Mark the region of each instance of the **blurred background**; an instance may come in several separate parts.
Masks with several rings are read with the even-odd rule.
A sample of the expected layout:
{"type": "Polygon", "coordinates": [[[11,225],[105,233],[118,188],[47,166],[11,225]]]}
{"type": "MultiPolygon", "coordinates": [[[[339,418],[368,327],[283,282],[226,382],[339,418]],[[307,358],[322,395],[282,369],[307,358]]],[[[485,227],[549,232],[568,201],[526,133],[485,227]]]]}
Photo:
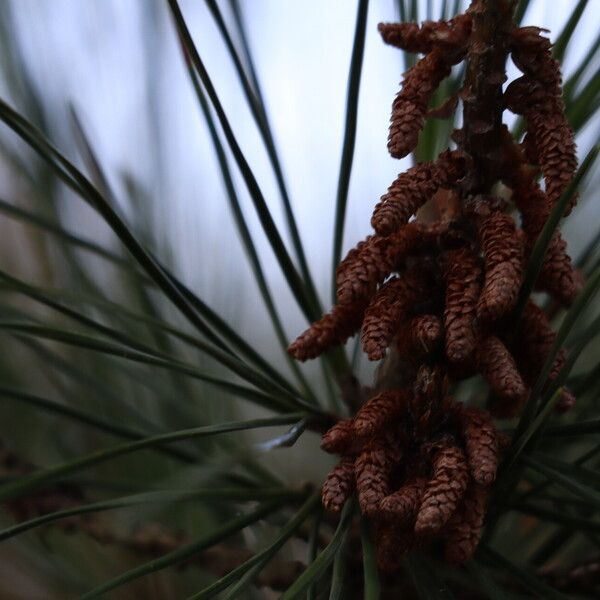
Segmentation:
{"type": "MultiPolygon", "coordinates": [[[[79,123],[96,154],[118,207],[148,248],[269,361],[286,372],[286,365],[237,232],[206,123],[200,111],[166,3],[160,0],[3,0],[0,4],[0,96],[42,129],[65,155],[93,178],[78,128],[79,123]]],[[[356,2],[345,0],[234,0],[217,2],[237,44],[242,43],[240,22],[254,62],[307,258],[325,309],[330,305],[332,234],[344,124],[347,82],[356,15],[356,2]]],[[[90,292],[89,278],[108,301],[130,306],[144,302],[120,271],[100,258],[75,250],[76,263],[56,240],[17,215],[11,207],[32,210],[69,231],[124,257],[125,252],[101,218],[63,185],[51,177],[42,163],[4,125],[0,125],[0,201],[4,204],[0,236],[1,269],[37,285],[82,297],[90,292]]],[[[231,415],[234,409],[213,389],[208,404],[180,403],[183,394],[195,397],[204,391],[192,383],[171,384],[167,376],[148,375],[145,367],[127,365],[107,376],[111,358],[100,364],[77,352],[3,335],[1,366],[4,380],[64,397],[77,391],[78,402],[100,415],[168,427],[231,415]],[[67,370],[75,364],[88,377],[106,384],[102,394],[94,395],[82,380],[73,385],[67,370]]],[[[359,105],[357,137],[343,246],[344,252],[368,234],[371,209],[392,180],[410,164],[391,159],[386,148],[389,113],[405,64],[403,54],[382,43],[376,29],[377,22],[398,20],[398,3],[392,0],[370,0],[359,105]]],[[[239,142],[253,170],[285,241],[289,243],[279,190],[264,147],[221,34],[205,1],[181,0],[181,8],[239,142]]],[[[57,436],[58,421],[34,419],[7,403],[0,410],[0,417],[11,424],[2,435],[9,446],[26,454],[29,460],[48,464],[73,454],[73,449],[98,445],[86,434],[57,436]]],[[[258,220],[244,184],[227,150],[237,192],[289,340],[307,326],[286,284],[258,220]]],[[[570,77],[597,39],[599,1],[593,0],[586,7],[563,63],[564,78],[570,77]]],[[[581,253],[595,233],[600,207],[590,193],[563,228],[574,255],[581,253]]],[[[531,0],[523,22],[549,28],[551,38],[563,28],[574,4],[571,0],[531,0]]],[[[283,473],[283,479],[320,478],[328,464],[310,464],[306,452],[295,453],[295,473],[283,473]]],[[[583,157],[600,133],[598,118],[585,121],[578,135],[579,157],[583,157]]],[[[442,1],[421,1],[419,14],[436,18],[442,7],[442,1]]],[[[220,367],[196,352],[189,361],[218,374],[220,367]]],[[[2,297],[6,315],[23,307],[22,298],[2,297]]],[[[47,598],[34,588],[20,596],[5,589],[1,598],[47,598]]],[[[600,63],[595,55],[579,84],[583,88],[600,63]]],[[[158,298],[150,299],[177,324],[182,320],[158,298]]],[[[321,377],[317,365],[302,367],[311,379],[321,377]]],[[[369,383],[371,367],[361,362],[362,381],[369,383]]],[[[287,451],[272,460],[273,468],[290,459],[287,451]]],[[[589,190],[597,189],[598,176],[589,181],[589,190]]],[[[317,448],[313,436],[302,447],[317,448]]]]}
{"type": "MultiPolygon", "coordinates": [[[[35,92],[43,99],[43,115],[52,139],[74,160],[78,155],[68,109],[74,106],[125,212],[150,223],[158,254],[171,260],[177,272],[212,305],[218,306],[240,331],[265,349],[272,334],[256,297],[257,292],[231,217],[214,151],[194,94],[165,2],[158,0],[4,0],[1,7],[9,52],[3,51],[4,63],[10,58],[22,61],[21,75],[26,73],[35,92]],[[133,207],[130,189],[132,185],[141,193],[138,205],[133,207]]],[[[333,217],[345,113],[346,86],[355,20],[355,1],[337,0],[296,2],[276,0],[237,1],[254,60],[308,260],[325,305],[329,298],[333,217]]],[[[392,159],[385,150],[390,107],[404,67],[402,53],[382,43],[375,26],[378,22],[398,19],[397,3],[392,0],[374,0],[370,3],[359,105],[357,140],[350,188],[344,251],[369,233],[369,217],[375,202],[406,164],[392,159]]],[[[275,178],[223,40],[204,1],[182,1],[181,5],[197,46],[282,233],[286,232],[275,178]]],[[[287,333],[292,338],[305,324],[289,293],[252,209],[244,186],[233,167],[238,191],[277,302],[284,308],[287,333]]],[[[523,22],[547,27],[551,36],[561,30],[574,4],[569,0],[532,0],[523,22]]],[[[597,35],[597,0],[588,3],[564,62],[565,79],[571,74],[597,35]]],[[[103,235],[101,222],[64,193],[62,215],[67,225],[96,236],[103,235]]],[[[590,231],[591,202],[568,221],[568,236],[576,252],[590,231]]],[[[591,121],[578,137],[580,157],[597,137],[599,123],[591,121]]],[[[27,111],[5,71],[2,95],[20,110],[27,111]]],[[[438,15],[442,2],[422,2],[420,15],[438,15]]],[[[4,176],[1,183],[3,196],[10,199],[12,181],[4,176]]],[[[218,3],[229,24],[233,22],[229,1],[218,3]]],[[[278,348],[273,344],[273,360],[280,360],[278,348]]],[[[114,244],[109,233],[102,241],[114,244]]]]}

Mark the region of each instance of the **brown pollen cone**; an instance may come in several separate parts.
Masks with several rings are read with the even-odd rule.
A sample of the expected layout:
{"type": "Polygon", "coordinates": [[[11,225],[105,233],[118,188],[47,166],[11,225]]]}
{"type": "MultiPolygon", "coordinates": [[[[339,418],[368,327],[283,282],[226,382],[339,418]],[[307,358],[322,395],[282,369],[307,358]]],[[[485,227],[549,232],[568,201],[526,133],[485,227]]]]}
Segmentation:
{"type": "Polygon", "coordinates": [[[525,399],[527,389],[519,372],[512,356],[500,339],[495,336],[488,336],[480,341],[477,347],[476,359],[479,370],[490,386],[493,391],[501,401],[508,414],[514,414],[520,407],[525,399]]]}
{"type": "MultiPolygon", "coordinates": [[[[562,112],[556,112],[549,114],[541,111],[527,113],[529,128],[533,133],[536,144],[540,163],[546,182],[546,192],[552,204],[556,203],[571,181],[577,167],[577,162],[572,131],[562,112]]],[[[573,196],[565,211],[565,216],[569,215],[577,201],[577,194],[573,196]]]]}
{"type": "MultiPolygon", "coordinates": [[[[514,82],[513,90],[507,89],[508,104],[511,110],[524,115],[527,120],[528,131],[532,133],[537,156],[545,178],[547,194],[552,205],[556,202],[571,180],[577,167],[576,149],[573,132],[565,116],[565,108],[562,96],[562,83],[559,62],[553,58],[549,40],[540,35],[542,30],[536,27],[524,27],[513,31],[511,37],[512,59],[525,76],[514,82]]],[[[566,211],[567,216],[571,211],[576,200],[575,195],[566,211]]]]}
{"type": "Polygon", "coordinates": [[[413,222],[407,225],[388,237],[370,236],[351,250],[338,267],[336,275],[337,294],[339,303],[344,304],[351,304],[371,297],[380,283],[393,271],[396,265],[411,253],[417,253],[433,240],[427,235],[417,223],[413,222]]]}
{"type": "Polygon", "coordinates": [[[574,268],[571,259],[566,250],[567,244],[558,231],[553,237],[547,249],[546,256],[535,286],[546,291],[561,304],[568,307],[572,304],[579,293],[581,289],[581,280],[574,268]]]}
{"type": "Polygon", "coordinates": [[[464,408],[461,405],[458,416],[460,421],[471,476],[477,483],[487,486],[491,485],[496,477],[498,462],[498,433],[488,413],[475,408],[464,408]]]}
{"type": "Polygon", "coordinates": [[[389,475],[391,466],[387,450],[383,442],[379,440],[371,440],[364,448],[362,452],[355,461],[355,468],[356,484],[361,512],[368,516],[376,517],[379,512],[379,504],[383,498],[389,494],[389,475]]]}
{"type": "Polygon", "coordinates": [[[480,269],[478,258],[470,248],[466,247],[446,252],[444,264],[444,277],[446,285],[445,300],[444,323],[446,335],[445,345],[447,358],[452,362],[462,362],[468,359],[475,349],[476,341],[474,327],[474,322],[476,315],[477,302],[479,297],[481,268],[480,269]]]}
{"type": "Polygon", "coordinates": [[[467,14],[462,14],[449,21],[426,21],[420,26],[416,23],[379,23],[378,29],[385,43],[412,53],[428,54],[436,47],[444,48],[449,52],[460,52],[465,50],[471,27],[471,17],[467,14]]]}
{"type": "Polygon", "coordinates": [[[443,340],[443,326],[441,320],[438,316],[430,314],[425,314],[414,317],[409,324],[408,336],[411,342],[411,346],[417,356],[422,357],[428,356],[434,352],[440,347],[443,340]]]}
{"type": "MultiPolygon", "coordinates": [[[[531,301],[526,304],[517,332],[515,347],[515,357],[524,378],[529,385],[533,385],[537,379],[555,341],[557,335],[552,329],[546,313],[541,308],[531,301]]],[[[550,382],[556,378],[566,359],[565,352],[562,348],[557,355],[548,378],[550,382]]]]}
{"type": "Polygon", "coordinates": [[[480,220],[479,227],[479,232],[485,264],[485,279],[477,307],[477,315],[480,320],[487,322],[498,320],[515,307],[523,277],[523,258],[524,250],[521,237],[516,235],[515,223],[511,216],[494,210],[490,215],[480,220]]]}
{"type": "Polygon", "coordinates": [[[430,21],[423,23],[420,28],[418,23],[409,22],[395,23],[378,23],[378,30],[386,44],[391,45],[409,52],[414,53],[426,54],[432,51],[434,42],[432,38],[432,33],[436,24],[430,21]]]}
{"type": "Polygon", "coordinates": [[[397,95],[392,105],[392,113],[388,139],[388,150],[394,158],[402,158],[408,154],[417,146],[419,134],[423,126],[429,100],[443,79],[450,74],[451,69],[443,50],[436,48],[421,59],[410,69],[404,75],[401,90],[397,95]]]}
{"type": "Polygon", "coordinates": [[[314,323],[289,346],[288,352],[299,361],[303,361],[314,358],[335,346],[342,344],[358,330],[362,321],[364,313],[364,302],[360,301],[352,304],[334,306],[331,312],[326,314],[318,321],[314,323]]]}
{"type": "Polygon", "coordinates": [[[336,272],[337,297],[340,304],[350,304],[361,298],[365,299],[370,297],[375,291],[377,286],[389,272],[391,267],[388,263],[385,252],[387,247],[386,241],[378,236],[369,236],[364,240],[359,242],[357,246],[350,251],[339,265],[336,272]]]}
{"type": "Polygon", "coordinates": [[[467,487],[469,476],[465,456],[462,450],[456,446],[449,446],[439,450],[433,458],[433,474],[431,479],[427,484],[417,516],[415,526],[415,534],[428,536],[437,533],[443,527],[454,512],[462,498],[467,487]]]}
{"type": "Polygon", "coordinates": [[[399,389],[384,391],[370,399],[361,407],[354,418],[353,427],[356,434],[362,437],[373,435],[405,411],[410,399],[410,393],[406,390],[399,389]]]}
{"type": "Polygon", "coordinates": [[[430,251],[434,249],[437,242],[436,237],[436,233],[425,227],[417,221],[409,223],[390,235],[384,238],[387,242],[386,253],[386,259],[387,263],[390,267],[388,273],[393,270],[397,270],[404,260],[413,255],[418,255],[426,250],[430,251]]]}
{"type": "Polygon", "coordinates": [[[461,507],[452,517],[444,531],[445,542],[444,553],[446,561],[452,564],[458,565],[466,563],[473,555],[479,542],[484,522],[489,491],[488,487],[472,483],[467,490],[461,507]]]}
{"type": "MultiPolygon", "coordinates": [[[[566,251],[566,243],[558,230],[550,241],[535,288],[546,291],[561,304],[565,306],[570,306],[579,292],[581,283],[566,251]]],[[[516,205],[522,215],[522,226],[527,238],[527,253],[530,253],[551,211],[551,205],[549,199],[535,182],[527,186],[517,188],[513,197],[516,205]]]]}
{"type": "Polygon", "coordinates": [[[354,460],[350,458],[343,458],[328,475],[323,483],[321,495],[323,505],[328,511],[336,512],[340,511],[354,489],[355,485],[354,460]]]}
{"type": "Polygon", "coordinates": [[[398,176],[388,189],[387,193],[383,195],[375,208],[371,219],[371,223],[376,232],[381,235],[389,235],[408,222],[411,216],[432,197],[439,188],[452,184],[465,174],[466,162],[464,156],[458,152],[445,151],[436,161],[417,164],[398,176]]]}
{"type": "Polygon", "coordinates": [[[334,425],[322,436],[320,445],[322,450],[329,453],[345,454],[348,451],[355,439],[355,435],[352,418],[339,421],[334,425]]]}
{"type": "Polygon", "coordinates": [[[365,312],[365,316],[362,327],[361,341],[363,349],[370,360],[380,360],[383,356],[401,321],[407,308],[406,295],[406,286],[403,279],[397,278],[386,282],[376,294],[365,312]]]}
{"type": "Polygon", "coordinates": [[[418,512],[427,481],[423,479],[417,480],[406,484],[391,494],[382,499],[380,506],[381,516],[390,521],[398,523],[406,523],[414,519],[418,512]]]}

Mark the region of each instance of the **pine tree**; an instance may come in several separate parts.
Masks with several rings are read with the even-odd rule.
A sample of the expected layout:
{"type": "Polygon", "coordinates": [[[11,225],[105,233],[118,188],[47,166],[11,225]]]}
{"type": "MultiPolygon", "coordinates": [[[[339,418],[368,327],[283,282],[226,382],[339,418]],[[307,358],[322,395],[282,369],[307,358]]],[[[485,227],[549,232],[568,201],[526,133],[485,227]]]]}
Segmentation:
{"type": "Polygon", "coordinates": [[[358,0],[333,236],[333,305],[324,309],[302,241],[247,36],[243,7],[231,0],[226,14],[215,0],[205,0],[230,56],[277,182],[287,233],[282,233],[236,136],[235,119],[225,110],[177,0],[166,0],[164,15],[176,40],[221,172],[233,217],[286,364],[271,361],[269,352],[245,339],[225,317],[179,277],[144,220],[141,186],[128,179],[126,188],[139,209],[124,212],[75,108],[70,117],[84,167],[53,143],[50,112],[20,57],[7,12],[0,8],[5,74],[15,106],[0,98],[2,164],[28,201],[0,201],[3,217],[25,221],[30,231],[18,233],[33,259],[39,281],[19,264],[19,277],[1,269],[2,288],[13,301],[3,303],[3,414],[0,499],[6,511],[0,541],[19,540],[2,555],[19,564],[17,576],[6,568],[0,594],[18,592],[20,573],[50,597],[303,598],[395,598],[598,597],[598,421],[594,418],[598,365],[595,359],[600,323],[593,305],[600,283],[597,236],[576,260],[558,226],[586,200],[585,178],[590,175],[599,146],[578,162],[575,137],[598,114],[598,73],[589,75],[600,48],[596,40],[564,83],[560,65],[588,2],[579,0],[560,34],[522,24],[528,0],[473,0],[467,5],[443,3],[439,21],[421,19],[416,2],[399,1],[400,22],[378,24],[382,42],[400,51],[407,67],[392,102],[387,149],[394,160],[412,155],[413,161],[372,204],[371,233],[342,256],[369,2],[358,0]],[[290,343],[284,314],[275,301],[240,200],[235,166],[292,295],[310,326],[290,343]],[[60,198],[67,191],[94,209],[121,245],[110,248],[63,225],[60,198]],[[321,480],[305,481],[269,459],[284,449],[330,470],[321,480]],[[360,353],[376,364],[374,380],[360,379],[360,353]],[[512,60],[520,76],[508,82],[507,61],[512,60]],[[305,370],[301,363],[315,360],[322,370],[305,370]],[[355,350],[350,361],[345,346],[352,337],[355,350]],[[239,416],[241,401],[255,414],[239,416]]]}

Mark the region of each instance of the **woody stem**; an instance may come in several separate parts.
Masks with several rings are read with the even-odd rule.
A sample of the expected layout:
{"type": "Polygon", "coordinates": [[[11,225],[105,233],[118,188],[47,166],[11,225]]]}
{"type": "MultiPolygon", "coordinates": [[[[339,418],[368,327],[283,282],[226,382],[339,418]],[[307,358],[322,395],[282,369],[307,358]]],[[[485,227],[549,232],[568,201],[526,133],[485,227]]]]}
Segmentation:
{"type": "Polygon", "coordinates": [[[474,165],[473,176],[468,183],[469,193],[489,193],[491,186],[497,181],[503,154],[501,140],[503,136],[502,127],[503,104],[502,99],[502,85],[506,79],[505,66],[508,50],[509,33],[513,26],[512,16],[515,4],[515,0],[474,0],[469,10],[472,16],[472,32],[467,61],[465,80],[462,95],[464,106],[462,147],[472,157],[474,165]]]}

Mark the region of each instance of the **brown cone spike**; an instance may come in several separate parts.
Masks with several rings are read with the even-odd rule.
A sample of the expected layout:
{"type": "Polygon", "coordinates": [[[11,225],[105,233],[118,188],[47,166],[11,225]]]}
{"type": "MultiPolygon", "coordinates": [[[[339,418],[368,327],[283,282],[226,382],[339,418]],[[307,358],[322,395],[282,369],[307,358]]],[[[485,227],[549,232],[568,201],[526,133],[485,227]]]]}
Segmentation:
{"type": "Polygon", "coordinates": [[[444,321],[446,336],[445,344],[447,357],[450,361],[459,363],[467,360],[474,351],[476,344],[474,325],[477,303],[479,297],[481,268],[477,257],[468,247],[446,252],[445,260],[444,277],[446,285],[444,321]]]}
{"type": "Polygon", "coordinates": [[[321,494],[323,506],[329,511],[336,512],[340,511],[354,489],[355,485],[354,460],[347,458],[343,458],[338,464],[328,475],[323,484],[321,494]]]}
{"type": "Polygon", "coordinates": [[[381,500],[389,494],[389,473],[391,466],[389,462],[386,450],[382,442],[373,440],[364,447],[363,451],[357,458],[355,462],[355,472],[359,503],[362,513],[368,516],[377,516],[381,500]]]}
{"type": "MultiPolygon", "coordinates": [[[[530,300],[525,307],[517,333],[515,348],[515,358],[525,380],[529,385],[533,385],[537,379],[554,343],[556,337],[556,333],[552,330],[547,316],[543,310],[530,300]]],[[[565,353],[562,349],[556,358],[549,376],[548,380],[553,381],[564,364],[565,358],[565,353]]]]}
{"type": "Polygon", "coordinates": [[[396,266],[406,258],[409,253],[417,253],[433,242],[432,236],[428,234],[415,222],[407,225],[388,237],[370,236],[349,252],[345,259],[341,262],[336,274],[336,280],[338,301],[342,304],[352,304],[362,300],[366,301],[371,297],[380,283],[394,271],[396,266]]]}
{"type": "Polygon", "coordinates": [[[345,419],[338,422],[329,429],[321,438],[321,449],[329,453],[346,454],[351,447],[354,440],[355,434],[353,427],[353,419],[345,419]]]}
{"type": "Polygon", "coordinates": [[[455,565],[465,564],[473,555],[480,540],[482,531],[489,492],[489,488],[473,483],[469,487],[466,493],[462,507],[453,515],[444,532],[445,541],[444,553],[446,561],[455,565]]]}
{"type": "Polygon", "coordinates": [[[430,163],[421,163],[409,169],[403,173],[392,183],[375,208],[370,222],[377,233],[384,236],[389,235],[407,223],[412,215],[435,194],[438,189],[454,182],[464,175],[466,163],[463,154],[447,151],[434,162],[430,163]]]}
{"type": "Polygon", "coordinates": [[[384,356],[385,352],[396,332],[407,308],[406,295],[406,285],[403,279],[397,278],[389,281],[377,292],[365,313],[362,329],[361,340],[363,349],[370,360],[379,360],[384,356]]]}
{"type": "MultiPolygon", "coordinates": [[[[532,134],[537,156],[545,178],[546,190],[551,206],[558,200],[572,178],[577,167],[576,149],[573,132],[565,116],[565,110],[562,94],[560,64],[553,58],[550,41],[541,36],[542,30],[534,27],[516,29],[512,35],[513,61],[525,75],[519,85],[529,90],[529,94],[520,101],[514,100],[515,111],[524,115],[527,120],[528,129],[532,134]]],[[[566,216],[570,213],[577,199],[575,195],[566,211],[566,216]]]]}
{"type": "Polygon", "coordinates": [[[434,43],[432,34],[434,30],[434,23],[430,22],[425,22],[420,28],[417,23],[407,22],[401,23],[379,23],[378,30],[386,44],[391,45],[409,52],[414,53],[427,54],[433,50],[434,43]]]}
{"type": "Polygon", "coordinates": [[[469,478],[466,460],[463,452],[458,446],[449,446],[439,450],[433,459],[433,475],[426,487],[415,523],[415,534],[428,536],[439,532],[453,514],[462,498],[467,487],[469,478]]]}
{"type": "Polygon", "coordinates": [[[381,283],[391,268],[387,263],[386,256],[387,244],[386,240],[378,236],[368,236],[365,240],[360,242],[356,247],[351,250],[337,268],[336,274],[337,296],[340,304],[351,304],[360,299],[368,298],[375,292],[377,285],[381,283]]]}
{"type": "Polygon", "coordinates": [[[487,322],[496,321],[513,309],[517,300],[523,277],[523,263],[524,249],[521,243],[521,238],[516,235],[515,223],[511,216],[494,210],[489,216],[481,220],[479,231],[485,264],[485,279],[477,307],[477,315],[479,319],[487,322]]]}
{"type": "MultiPolygon", "coordinates": [[[[579,292],[581,283],[566,251],[566,245],[559,232],[556,232],[550,243],[536,284],[537,288],[548,292],[560,303],[565,306],[570,306],[579,292]]],[[[522,216],[522,227],[525,232],[527,241],[527,253],[530,253],[551,211],[551,205],[547,197],[536,184],[529,187],[516,190],[514,196],[515,202],[522,216]]]]}
{"type": "Polygon", "coordinates": [[[491,485],[496,477],[498,462],[498,450],[497,431],[488,413],[475,408],[462,408],[459,413],[462,430],[471,477],[478,483],[485,486],[491,485]]]}
{"type": "Polygon", "coordinates": [[[404,485],[396,491],[384,498],[380,504],[380,509],[383,517],[388,520],[398,523],[407,523],[413,520],[417,515],[425,488],[426,482],[423,478],[418,480],[404,485]]]}
{"type": "Polygon", "coordinates": [[[451,73],[450,65],[445,61],[444,52],[440,49],[434,49],[419,61],[404,74],[401,88],[392,105],[392,113],[388,139],[388,150],[394,158],[402,158],[408,154],[417,146],[419,134],[424,124],[424,119],[429,100],[443,79],[451,73]]]}
{"type": "Polygon", "coordinates": [[[378,360],[382,358],[410,308],[420,299],[426,297],[431,286],[429,274],[420,265],[416,265],[399,276],[385,283],[373,298],[365,313],[362,329],[361,341],[364,350],[370,360],[378,360]]]}
{"type": "Polygon", "coordinates": [[[388,424],[405,411],[411,395],[405,390],[389,390],[382,392],[369,400],[360,408],[355,417],[353,425],[355,433],[362,437],[371,436],[388,424]]]}
{"type": "Polygon", "coordinates": [[[517,369],[514,359],[500,339],[495,336],[489,336],[479,342],[477,349],[477,362],[478,368],[494,392],[500,400],[514,407],[514,410],[518,410],[525,398],[527,390],[522,378],[517,369]]]}
{"type": "Polygon", "coordinates": [[[343,343],[359,329],[363,318],[365,306],[363,301],[352,304],[344,305],[336,305],[331,312],[327,314],[320,320],[314,323],[289,346],[288,352],[299,361],[303,361],[314,358],[335,346],[343,343]]]}
{"type": "Polygon", "coordinates": [[[440,21],[436,22],[426,21],[420,26],[415,23],[379,23],[378,29],[385,43],[412,53],[428,54],[436,47],[444,48],[449,52],[456,52],[461,53],[466,47],[471,28],[471,16],[464,13],[449,21],[440,21]]]}

